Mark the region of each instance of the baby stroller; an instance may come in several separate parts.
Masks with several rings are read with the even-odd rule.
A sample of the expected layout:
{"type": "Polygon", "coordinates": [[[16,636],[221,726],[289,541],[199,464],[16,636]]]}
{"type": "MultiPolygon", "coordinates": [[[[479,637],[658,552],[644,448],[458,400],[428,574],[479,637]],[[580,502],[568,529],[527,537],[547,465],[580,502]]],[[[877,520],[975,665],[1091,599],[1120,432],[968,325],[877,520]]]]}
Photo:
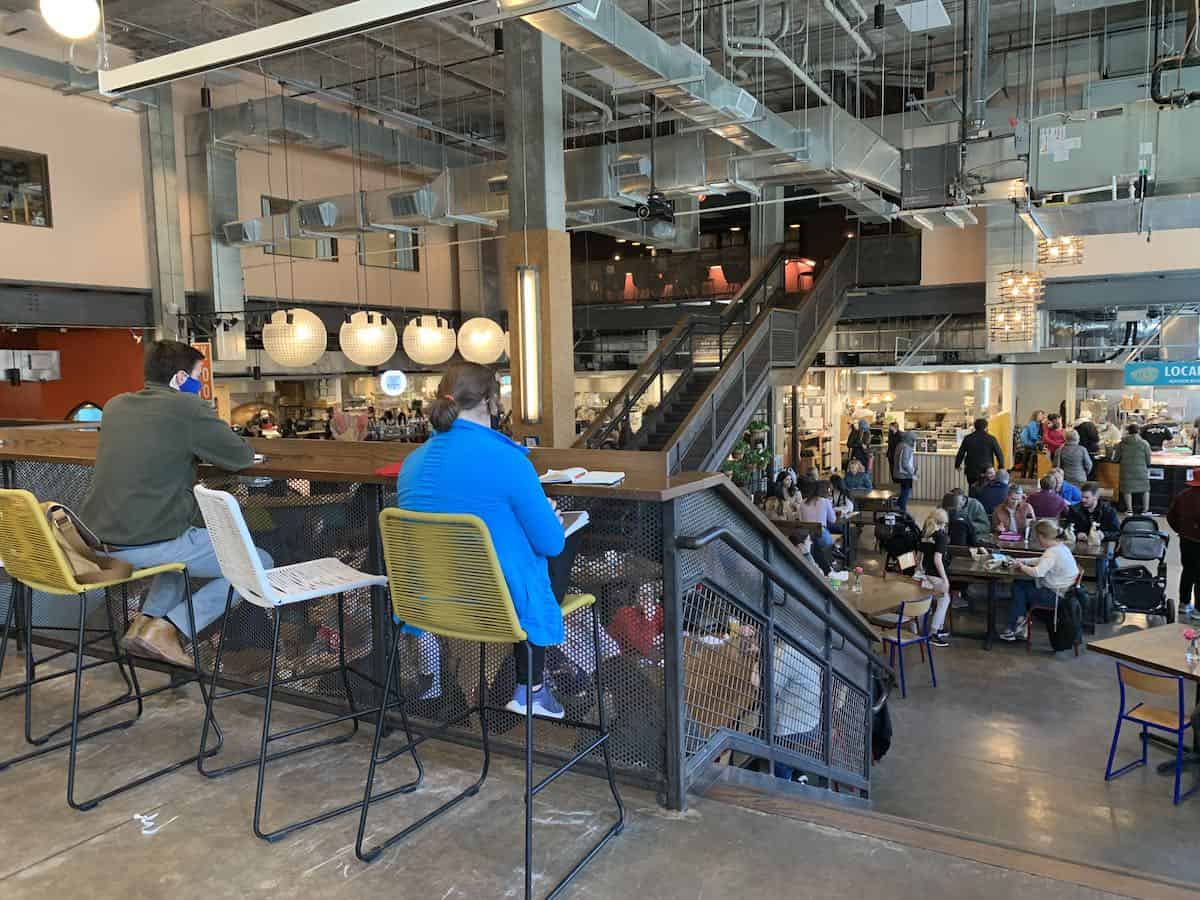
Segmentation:
{"type": "Polygon", "coordinates": [[[1126,612],[1163,616],[1168,624],[1174,621],[1174,611],[1166,596],[1167,570],[1165,560],[1170,536],[1160,531],[1156,521],[1152,516],[1132,515],[1124,519],[1118,536],[1110,544],[1108,575],[1109,596],[1114,609],[1123,617],[1126,612]],[[1154,563],[1154,571],[1142,563],[1154,563]]]}

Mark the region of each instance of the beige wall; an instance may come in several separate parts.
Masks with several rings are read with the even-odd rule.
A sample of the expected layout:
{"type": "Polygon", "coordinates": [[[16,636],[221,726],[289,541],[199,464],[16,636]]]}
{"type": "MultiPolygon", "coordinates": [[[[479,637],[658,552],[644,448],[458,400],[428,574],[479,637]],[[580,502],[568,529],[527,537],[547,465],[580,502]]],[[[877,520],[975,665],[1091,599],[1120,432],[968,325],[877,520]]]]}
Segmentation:
{"type": "Polygon", "coordinates": [[[963,228],[940,228],[922,232],[921,285],[938,285],[980,282],[984,280],[985,256],[985,229],[979,225],[963,228]]]}
{"type": "Polygon", "coordinates": [[[143,288],[151,286],[142,161],[141,119],[138,115],[110,107],[96,100],[62,95],[46,88],[0,77],[0,145],[48,155],[53,228],[0,224],[0,279],[6,279],[143,288]]]}
{"type": "Polygon", "coordinates": [[[1148,243],[1145,235],[1123,234],[1087,236],[1083,238],[1084,258],[1082,264],[1044,267],[1047,277],[1073,277],[1200,268],[1200,229],[1176,229],[1153,232],[1148,243]]]}

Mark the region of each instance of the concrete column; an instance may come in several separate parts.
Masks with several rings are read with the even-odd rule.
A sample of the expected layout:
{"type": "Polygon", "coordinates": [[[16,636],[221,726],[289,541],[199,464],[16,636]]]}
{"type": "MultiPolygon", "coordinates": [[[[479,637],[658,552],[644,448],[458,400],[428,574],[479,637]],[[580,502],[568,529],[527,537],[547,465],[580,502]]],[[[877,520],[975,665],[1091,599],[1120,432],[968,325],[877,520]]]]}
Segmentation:
{"type": "Polygon", "coordinates": [[[142,120],[146,204],[154,317],[157,338],[178,338],[178,314],[187,311],[184,282],[177,174],[176,141],[171,87],[155,89],[156,106],[149,106],[142,120]]]}
{"type": "Polygon", "coordinates": [[[509,229],[500,280],[510,318],[513,386],[513,436],[518,440],[534,438],[542,446],[568,447],[575,441],[573,323],[569,236],[565,229],[565,192],[562,123],[562,77],[560,43],[518,20],[504,24],[506,95],[505,127],[508,156],[509,229]],[[517,267],[530,265],[538,270],[540,305],[540,391],[543,406],[539,423],[529,423],[523,420],[522,347],[520,314],[517,290],[517,267]]]}

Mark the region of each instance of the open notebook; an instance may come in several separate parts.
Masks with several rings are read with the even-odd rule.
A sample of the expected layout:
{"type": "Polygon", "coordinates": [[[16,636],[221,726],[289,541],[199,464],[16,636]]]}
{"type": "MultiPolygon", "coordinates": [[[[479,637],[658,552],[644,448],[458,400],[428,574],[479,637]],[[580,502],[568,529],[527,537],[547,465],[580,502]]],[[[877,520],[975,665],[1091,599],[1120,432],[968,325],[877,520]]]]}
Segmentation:
{"type": "Polygon", "coordinates": [[[625,479],[625,472],[591,471],[581,467],[574,467],[561,470],[550,469],[538,479],[543,485],[565,484],[604,486],[611,486],[619,484],[625,479]]]}
{"type": "Polygon", "coordinates": [[[564,537],[568,537],[588,524],[590,520],[588,510],[583,510],[579,511],[562,512],[564,533],[564,537]]]}

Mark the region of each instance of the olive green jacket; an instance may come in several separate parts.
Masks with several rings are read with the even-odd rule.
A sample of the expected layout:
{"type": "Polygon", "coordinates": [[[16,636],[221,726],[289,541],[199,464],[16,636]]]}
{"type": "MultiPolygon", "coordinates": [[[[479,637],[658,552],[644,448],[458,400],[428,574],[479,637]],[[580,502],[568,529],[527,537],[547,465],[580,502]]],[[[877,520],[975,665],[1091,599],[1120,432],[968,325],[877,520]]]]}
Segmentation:
{"type": "Polygon", "coordinates": [[[253,449],[221,420],[210,406],[195,395],[178,392],[165,385],[148,384],[143,390],[119,395],[105,404],[91,488],[78,513],[103,542],[119,546],[142,545],[176,539],[193,525],[203,525],[192,490],[197,478],[198,461],[235,472],[253,464],[253,449]]]}

